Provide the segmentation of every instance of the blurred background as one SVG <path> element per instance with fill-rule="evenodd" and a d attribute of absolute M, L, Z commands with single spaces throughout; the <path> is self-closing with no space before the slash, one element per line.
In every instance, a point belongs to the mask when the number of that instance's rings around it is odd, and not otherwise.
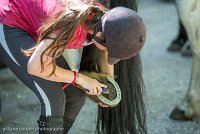
<path fill-rule="evenodd" d="M 147 118 L 148 134 L 200 134 L 200 122 L 199 120 L 183 122 L 170 120 L 169 115 L 179 101 L 183 98 L 186 93 L 189 83 L 192 65 L 192 56 L 181 56 L 183 55 L 180 51 L 176 52 L 168 51 L 171 44 L 176 38 L 179 32 L 179 27 L 180 27 L 178 15 L 173 1 L 169 0 L 139 0 L 138 7 L 138 12 L 142 17 L 146 25 L 147 31 L 147 38 L 146 43 L 141 53 L 141 55 L 143 66 L 143 77 L 145 82 L 147 106 Z M 36 121 L 39 119 L 40 104 L 35 95 L 23 84 L 17 79 L 9 69 L 5 68 L 0 69 L 0 94 L 2 106 L 1 113 L 0 134 L 36 134 L 36 131 L 3 131 L 7 128 L 32 128 L 37 127 Z M 69 133 L 72 134 L 94 134 L 96 117 L 97 115 L 97 105 L 87 99 L 85 104 L 78 117 L 73 127 Z"/>

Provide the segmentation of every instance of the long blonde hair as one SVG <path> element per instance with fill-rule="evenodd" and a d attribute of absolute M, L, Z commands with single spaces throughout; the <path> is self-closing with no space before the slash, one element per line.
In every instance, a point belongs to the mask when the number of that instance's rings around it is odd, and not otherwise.
<path fill-rule="evenodd" d="M 26 56 L 31 56 L 39 44 L 39 43 L 45 39 L 53 39 L 53 41 L 50 45 L 42 54 L 40 58 L 41 64 L 41 72 L 44 71 L 44 65 L 45 61 L 43 61 L 43 55 L 46 54 L 52 58 L 51 62 L 53 65 L 53 69 L 49 76 L 53 75 L 55 71 L 56 67 L 56 59 L 61 56 L 65 49 L 66 45 L 73 37 L 76 28 L 79 24 L 88 30 L 93 30 L 95 27 L 98 21 L 103 14 L 103 10 L 98 7 L 93 5 L 88 5 L 84 4 L 86 5 L 76 6 L 66 6 L 65 10 L 59 12 L 53 16 L 48 18 L 39 29 L 39 36 L 36 42 L 34 47 L 31 48 L 26 50 L 22 50 L 22 51 L 25 55 Z M 59 30 L 59 32 L 55 38 L 52 38 L 51 34 L 55 32 L 57 30 Z M 95 13 L 95 16 L 90 20 L 88 19 L 90 15 Z M 46 53 L 45 53 L 48 49 L 49 51 L 50 52 Z"/>

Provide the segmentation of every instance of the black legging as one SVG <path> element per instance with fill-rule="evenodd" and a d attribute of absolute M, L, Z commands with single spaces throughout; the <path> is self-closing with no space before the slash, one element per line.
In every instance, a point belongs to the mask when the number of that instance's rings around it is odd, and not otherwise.
<path fill-rule="evenodd" d="M 66 133 L 73 123 L 83 105 L 85 101 L 85 96 L 84 92 L 71 85 L 64 90 L 64 93 L 61 89 L 61 86 L 65 83 L 54 82 L 30 75 L 27 71 L 27 63 L 30 57 L 25 57 L 21 51 L 21 49 L 27 49 L 32 47 L 35 43 L 32 37 L 28 33 L 21 29 L 17 28 L 10 27 L 0 24 L 0 61 L 6 64 L 17 77 L 28 87 L 34 92 L 40 101 L 41 105 L 41 115 L 46 117 L 47 116 L 57 116 L 64 117 L 64 125 Z M 61 57 L 58 61 L 58 66 L 65 68 L 69 68 L 65 60 Z"/>

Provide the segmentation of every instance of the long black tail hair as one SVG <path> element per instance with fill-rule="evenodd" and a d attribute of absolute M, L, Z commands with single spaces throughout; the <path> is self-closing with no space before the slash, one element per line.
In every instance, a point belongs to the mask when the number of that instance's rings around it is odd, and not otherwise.
<path fill-rule="evenodd" d="M 116 81 L 119 85 L 121 89 L 122 97 L 120 104 L 115 107 L 109 108 L 103 108 L 99 107 L 98 112 L 96 132 L 98 134 L 147 134 L 146 120 L 145 97 L 145 93 L 143 80 L 142 75 L 142 66 L 140 58 L 141 56 L 137 55 L 129 59 L 121 61 L 115 65 L 115 75 L 117 76 Z M 82 64 L 81 66 L 83 70 L 96 70 L 95 66 L 98 62 L 93 61 L 97 55 L 97 51 L 94 51 L 95 47 L 89 47 L 84 50 Z M 110 7 L 112 8 L 118 6 L 124 6 L 136 10 L 137 8 L 135 0 L 110 0 Z"/>
<path fill-rule="evenodd" d="M 97 129 L 97 133 L 100 134 L 145 134 L 147 133 L 146 126 L 146 113 L 143 95 L 144 93 L 144 86 L 143 82 L 142 75 L 140 56 L 138 55 L 128 60 L 122 61 L 115 65 L 115 73 L 117 76 L 116 80 L 119 85 L 121 89 L 122 97 L 120 104 L 115 107 L 111 108 L 100 108 L 100 106 L 98 110 Z"/>

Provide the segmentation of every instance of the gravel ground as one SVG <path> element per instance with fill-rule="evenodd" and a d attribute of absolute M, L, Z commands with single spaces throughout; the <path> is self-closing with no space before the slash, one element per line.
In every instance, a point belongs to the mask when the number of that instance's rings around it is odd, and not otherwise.
<path fill-rule="evenodd" d="M 141 0 L 139 3 L 139 13 L 143 18 L 147 27 L 147 41 L 141 54 L 143 65 L 143 73 L 146 89 L 147 105 L 148 117 L 147 122 L 149 134 L 200 134 L 199 120 L 187 122 L 174 121 L 168 118 L 169 115 L 175 106 L 184 96 L 188 87 L 191 70 L 192 58 L 184 58 L 178 53 L 168 53 L 166 50 L 170 43 L 174 38 L 178 31 L 178 19 L 176 10 L 172 2 L 161 0 Z M 21 83 L 12 73 L 9 69 L 2 69 L 0 72 L 0 90 L 2 101 L 2 113 L 4 120 L 4 122 L 0 124 L 0 133 L 7 134 L 36 134 L 36 131 L 9 131 L 4 129 L 15 128 L 32 128 L 37 127 L 36 121 L 39 116 L 40 106 L 38 101 L 34 94 Z M 87 99 L 86 102 L 69 134 L 94 134 L 96 111 L 96 105 Z"/>

